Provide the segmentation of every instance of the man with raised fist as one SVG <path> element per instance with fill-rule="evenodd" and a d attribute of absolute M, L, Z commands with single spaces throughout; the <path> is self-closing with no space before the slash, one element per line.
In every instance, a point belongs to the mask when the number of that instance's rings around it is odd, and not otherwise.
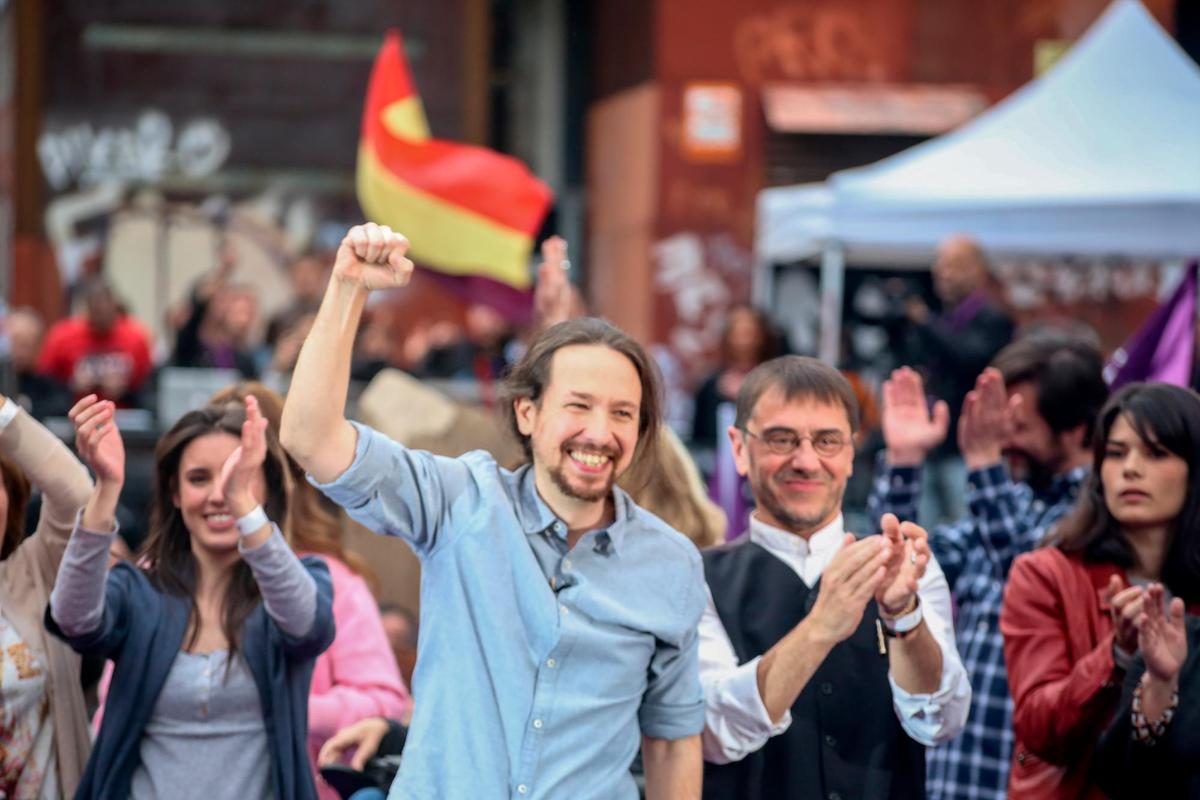
<path fill-rule="evenodd" d="M 687 539 L 633 503 L 614 481 L 652 445 L 661 418 L 656 371 L 641 346 L 603 320 L 583 318 L 552 325 L 536 338 L 502 385 L 502 409 L 529 462 L 511 472 L 483 452 L 451 459 L 408 448 L 343 416 L 354 335 L 369 291 L 406 285 L 412 272 L 406 238 L 371 223 L 353 228 L 342 242 L 320 310 L 297 363 L 282 422 L 282 441 L 322 490 L 368 528 L 405 539 L 422 561 L 420 654 L 412 683 L 417 702 L 394 794 L 407 798 L 638 798 L 630 767 L 641 741 L 648 798 L 699 798 L 702 765 L 699 738 L 705 716 L 697 662 L 697 625 L 705 604 L 700 557 Z"/>

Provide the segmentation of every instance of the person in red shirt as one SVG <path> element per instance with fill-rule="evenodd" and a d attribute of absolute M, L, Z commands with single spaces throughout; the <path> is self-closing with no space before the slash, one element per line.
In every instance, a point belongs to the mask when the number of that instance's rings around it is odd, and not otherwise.
<path fill-rule="evenodd" d="M 37 369 L 39 373 L 67 385 L 77 399 L 92 393 L 122 405 L 136 405 L 136 395 L 146 381 L 151 369 L 151 351 L 149 335 L 141 324 L 124 312 L 109 284 L 94 278 L 83 287 L 84 314 L 59 321 L 48 332 L 38 359 Z"/>
<path fill-rule="evenodd" d="M 1113 395 L 1100 413 L 1093 439 L 1093 468 L 1074 511 L 1059 524 L 1044 547 L 1019 557 L 1012 567 L 1000 618 L 1009 683 L 1014 703 L 1015 750 L 1008 787 L 1011 798 L 1104 798 L 1091 773 L 1097 741 L 1117 710 L 1125 674 L 1139 654 L 1138 622 L 1150 603 L 1178 597 L 1195 613 L 1200 610 L 1200 395 L 1180 387 L 1157 383 L 1131 384 Z"/>

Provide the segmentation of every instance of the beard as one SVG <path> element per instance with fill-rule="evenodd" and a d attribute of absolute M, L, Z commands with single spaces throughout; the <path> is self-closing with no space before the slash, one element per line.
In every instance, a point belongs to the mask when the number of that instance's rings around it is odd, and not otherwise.
<path fill-rule="evenodd" d="M 611 472 L 601 485 L 585 487 L 573 485 L 567 476 L 563 467 L 559 466 L 549 469 L 549 476 L 557 488 L 567 497 L 587 502 L 595 502 L 606 498 L 611 492 L 615 482 L 615 475 Z"/>
<path fill-rule="evenodd" d="M 788 531 L 797 534 L 813 531 L 828 521 L 840 507 L 845 489 L 844 485 L 838 490 L 831 485 L 827 499 L 816 511 L 806 513 L 790 509 L 774 484 L 784 479 L 797 478 L 808 480 L 819 480 L 822 476 L 818 473 L 806 473 L 785 469 L 763 478 L 755 467 L 752 459 L 749 481 L 758 507 L 767 512 Z"/>
<path fill-rule="evenodd" d="M 1024 450 L 1013 449 L 1005 451 L 1005 455 L 1011 477 L 1016 481 L 1024 482 L 1036 491 L 1040 491 L 1048 488 L 1059 471 L 1063 460 L 1060 456 L 1048 461 L 1037 458 Z"/>
<path fill-rule="evenodd" d="M 609 457 L 612 466 L 605 480 L 599 484 L 576 485 L 572 483 L 566 472 L 566 466 L 570 459 L 567 451 L 575 449 L 570 441 L 561 448 L 561 459 L 558 465 L 548 470 L 549 477 L 556 487 L 567 497 L 586 502 L 595 502 L 608 498 L 618 477 L 616 468 L 621 454 L 619 450 L 609 447 L 597 448 L 593 446 L 578 448 L 593 452 L 597 452 Z"/>

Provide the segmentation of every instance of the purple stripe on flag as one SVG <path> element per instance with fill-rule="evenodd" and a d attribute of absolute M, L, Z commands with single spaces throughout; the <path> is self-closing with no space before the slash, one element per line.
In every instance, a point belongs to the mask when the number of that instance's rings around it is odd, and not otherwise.
<path fill-rule="evenodd" d="M 432 279 L 440 286 L 467 304 L 481 303 L 492 307 L 512 324 L 520 325 L 529 322 L 533 312 L 533 300 L 531 291 L 520 290 L 499 281 L 480 275 L 452 275 L 418 267 L 427 276 Z"/>
<path fill-rule="evenodd" d="M 1194 359 L 1198 262 L 1194 261 L 1189 264 L 1183 279 L 1170 298 L 1160 305 L 1146 322 L 1113 356 L 1105 370 L 1105 376 L 1113 390 L 1127 383 L 1138 381 L 1158 381 L 1183 386 L 1189 386 Z"/>

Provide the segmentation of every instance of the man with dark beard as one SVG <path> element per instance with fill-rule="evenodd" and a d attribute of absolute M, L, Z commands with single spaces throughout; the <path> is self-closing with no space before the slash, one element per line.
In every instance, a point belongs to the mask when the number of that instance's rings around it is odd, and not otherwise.
<path fill-rule="evenodd" d="M 930 751 L 927 758 L 929 799 L 1006 798 L 1013 743 L 1012 711 L 999 622 L 1004 587 L 1014 558 L 1036 547 L 1046 533 L 1072 506 L 1092 460 L 1090 441 L 1093 422 L 1107 395 L 1100 354 L 1092 346 L 1061 336 L 1039 335 L 1016 341 L 999 352 L 965 398 L 957 430 L 958 443 L 968 468 L 966 494 L 969 515 L 958 522 L 933 528 L 928 541 L 957 600 L 957 639 L 974 689 L 970 718 L 961 736 Z M 930 409 L 919 375 L 903 367 L 884 383 L 882 420 L 886 449 L 881 459 L 867 513 L 875 520 L 887 511 L 903 519 L 915 518 L 921 495 L 921 467 L 926 455 L 946 438 L 949 414 L 943 402 Z"/>
<path fill-rule="evenodd" d="M 369 224 L 352 229 L 341 244 L 326 293 L 297 363 L 283 415 L 281 440 L 318 486 L 365 526 L 406 540 L 421 560 L 420 654 L 412 681 L 417 702 L 393 795 L 422 800 L 465 800 L 469 798 L 592 798 L 636 800 L 639 792 L 629 770 L 641 742 L 648 799 L 699 798 L 702 767 L 700 741 L 704 712 L 697 660 L 697 625 L 705 604 L 699 554 L 686 538 L 634 504 L 615 482 L 656 438 L 661 412 L 656 369 L 640 345 L 607 322 L 585 318 L 558 323 L 538 335 L 502 385 L 502 408 L 530 463 L 510 472 L 481 450 L 451 459 L 408 448 L 343 416 L 354 339 L 369 290 L 406 285 L 412 272 L 407 240 L 385 227 Z"/>
<path fill-rule="evenodd" d="M 725 800 L 840 798 L 922 800 L 925 746 L 952 738 L 965 722 L 971 690 L 954 642 L 947 584 L 929 550 L 924 529 L 887 517 L 881 534 L 859 538 L 844 531 L 841 504 L 853 463 L 853 438 L 860 417 L 855 393 L 844 375 L 815 359 L 789 355 L 763 363 L 748 374 L 737 395 L 735 424 L 728 431 L 739 472 L 746 476 L 757 504 L 747 535 L 734 544 L 703 553 L 710 601 L 700 624 L 701 677 L 706 698 L 704 797 Z"/>

